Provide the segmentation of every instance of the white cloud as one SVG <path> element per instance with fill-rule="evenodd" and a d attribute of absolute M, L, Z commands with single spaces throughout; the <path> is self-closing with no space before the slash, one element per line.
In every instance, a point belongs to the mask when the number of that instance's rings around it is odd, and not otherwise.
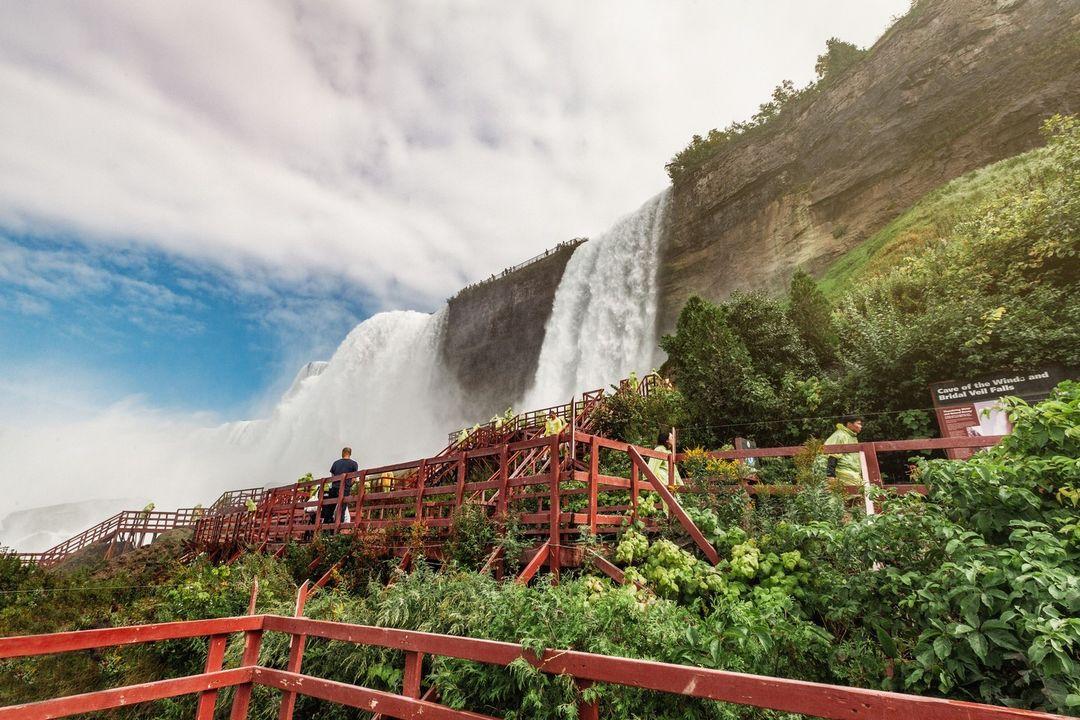
<path fill-rule="evenodd" d="M 259 270 L 297 282 L 338 272 L 388 306 L 432 307 L 460 285 L 572 236 L 595 233 L 664 185 L 663 164 L 692 134 L 749 114 L 781 78 L 809 79 L 814 57 L 831 34 L 868 44 L 907 0 L 749 3 L 641 2 L 480 2 L 475 0 L 293 3 L 191 1 L 171 3 L 107 2 L 79 5 L 44 1 L 7 9 L 0 31 L 0 223 L 8 231 L 72 233 L 109 246 L 142 244 L 237 272 Z"/>

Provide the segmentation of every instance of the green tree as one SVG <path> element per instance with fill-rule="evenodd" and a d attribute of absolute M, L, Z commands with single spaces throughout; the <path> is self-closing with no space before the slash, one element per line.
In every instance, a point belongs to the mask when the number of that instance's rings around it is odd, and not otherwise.
<path fill-rule="evenodd" d="M 724 424 L 732 418 L 743 418 L 758 414 L 754 411 L 763 405 L 775 406 L 775 396 L 765 379 L 756 374 L 751 356 L 741 339 L 729 324 L 725 309 L 694 295 L 689 300 L 678 317 L 675 334 L 662 337 L 661 346 L 668 354 L 668 372 L 685 397 L 695 427 L 690 439 L 684 436 L 684 443 L 715 445 L 723 435 L 710 427 Z"/>
<path fill-rule="evenodd" d="M 747 350 L 756 371 L 775 385 L 780 383 L 787 372 L 792 371 L 799 375 L 811 375 L 816 368 L 816 362 L 804 343 L 795 324 L 790 320 L 783 301 L 762 291 L 742 292 L 736 291 L 722 307 L 729 325 L 738 336 Z"/>
<path fill-rule="evenodd" d="M 828 81 L 836 77 L 855 64 L 868 52 L 851 43 L 833 37 L 826 41 L 826 52 L 818 56 L 815 66 L 815 71 L 820 81 Z"/>
<path fill-rule="evenodd" d="M 805 345 L 811 350 L 820 365 L 827 366 L 835 359 L 837 338 L 832 316 L 832 306 L 812 277 L 800 268 L 793 276 L 789 287 L 788 316 Z"/>

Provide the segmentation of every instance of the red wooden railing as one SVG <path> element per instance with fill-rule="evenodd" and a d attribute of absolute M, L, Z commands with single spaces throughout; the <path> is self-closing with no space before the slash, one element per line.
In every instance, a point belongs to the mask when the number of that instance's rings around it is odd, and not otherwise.
<path fill-rule="evenodd" d="M 562 418 L 567 424 L 588 431 L 591 427 L 591 414 L 605 395 L 605 390 L 601 388 L 583 393 L 580 401 L 575 399 L 568 403 L 522 412 L 509 419 L 489 422 L 449 433 L 447 447 L 443 453 L 450 453 L 463 447 L 475 447 L 497 444 L 523 438 L 512 435 L 525 431 L 542 429 L 550 413 Z M 619 383 L 620 388 L 631 386 L 643 396 L 648 396 L 657 385 L 666 381 L 654 372 L 640 379 L 634 378 L 623 379 Z M 460 440 L 463 432 L 466 437 L 465 443 Z"/>
<path fill-rule="evenodd" d="M 672 477 L 656 478 L 646 465 L 649 458 L 666 459 L 673 473 L 672 455 L 568 428 L 560 437 L 539 437 L 390 465 L 273 489 L 253 512 L 241 510 L 205 518 L 198 522 L 193 536 L 197 547 L 226 558 L 246 547 L 279 553 L 288 542 L 306 542 L 323 533 L 367 534 L 377 532 L 405 531 L 417 524 L 422 526 L 426 553 L 437 558 L 449 534 L 455 511 L 468 501 L 478 505 L 499 522 L 509 515 L 517 516 L 522 534 L 535 542 L 527 568 L 546 564 L 554 574 L 563 566 L 581 564 L 583 551 L 575 543 L 583 526 L 597 536 L 612 536 L 625 524 L 626 514 L 635 515 L 641 492 L 656 491 L 710 561 L 715 554 L 680 507 L 677 497 L 687 488 L 673 488 Z M 966 447 L 985 447 L 1000 441 L 999 437 L 864 443 L 825 447 L 826 452 L 861 453 L 866 461 L 866 484 L 901 493 L 926 490 L 914 484 L 883 485 L 877 459 L 878 453 Z M 732 459 L 793 456 L 806 450 L 800 446 L 710 453 L 717 458 Z M 600 473 L 600 453 L 623 454 L 630 469 L 625 477 Z M 741 484 L 749 493 L 794 492 L 797 486 L 772 486 L 746 481 Z M 603 505 L 598 498 L 606 491 L 627 491 L 625 504 Z M 406 544 L 386 537 L 387 550 L 403 555 Z M 346 488 L 335 496 L 326 489 L 335 485 Z M 867 488 L 852 487 L 849 492 L 862 495 Z M 867 500 L 869 513 L 876 508 Z"/>
<path fill-rule="evenodd" d="M 960 701 L 770 677 L 567 650 L 548 650 L 538 656 L 520 644 L 275 615 L 249 616 L 16 637 L 0 638 L 0 659 L 19 658 L 185 638 L 207 637 L 207 657 L 204 673 L 0 708 L 0 720 L 33 720 L 65 717 L 187 695 L 198 695 L 196 720 L 212 720 L 220 689 L 234 687 L 230 720 L 247 718 L 252 691 L 256 685 L 281 691 L 279 720 L 292 720 L 295 697 L 301 695 L 380 714 L 384 717 L 459 720 L 492 719 L 488 716 L 436 703 L 437 687 L 424 691 L 423 668 L 425 656 L 451 657 L 502 667 L 522 658 L 543 673 L 572 677 L 580 691 L 600 683 L 838 720 L 918 718 L 922 720 L 1050 720 L 1064 716 Z M 304 641 L 311 637 L 396 650 L 404 654 L 404 676 L 401 691 L 379 690 L 307 675 L 302 672 Z M 285 669 L 267 667 L 258 662 L 264 633 L 284 633 L 290 637 L 290 656 Z M 222 662 L 228 637 L 244 632 L 245 647 L 238 667 L 225 669 Z M 580 719 L 599 720 L 600 706 L 581 697 L 577 700 Z"/>
<path fill-rule="evenodd" d="M 193 527 L 203 514 L 203 510 L 196 508 L 183 508 L 175 511 L 123 511 L 107 519 L 43 552 L 37 553 L 18 553 L 18 557 L 25 563 L 35 563 L 43 567 L 49 567 L 92 545 L 107 544 L 106 557 L 131 547 L 139 547 L 163 533 L 182 527 Z"/>

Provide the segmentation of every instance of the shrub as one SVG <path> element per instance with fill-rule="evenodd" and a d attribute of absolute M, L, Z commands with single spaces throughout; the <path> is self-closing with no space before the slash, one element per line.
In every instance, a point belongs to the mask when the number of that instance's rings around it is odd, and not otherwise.
<path fill-rule="evenodd" d="M 642 396 L 636 389 L 629 386 L 613 386 L 613 392 L 605 396 L 594 412 L 592 419 L 597 432 L 605 436 L 644 446 L 651 447 L 655 444 L 658 433 L 664 429 L 683 425 L 688 419 L 683 394 L 663 381 L 653 386 L 648 396 Z M 621 474 L 616 471 L 608 474 Z"/>
<path fill-rule="evenodd" d="M 450 537 L 445 550 L 447 557 L 465 568 L 479 569 L 491 551 L 491 547 L 496 539 L 496 529 L 493 521 L 488 515 L 485 505 L 475 502 L 466 502 L 454 511 L 450 529 Z"/>

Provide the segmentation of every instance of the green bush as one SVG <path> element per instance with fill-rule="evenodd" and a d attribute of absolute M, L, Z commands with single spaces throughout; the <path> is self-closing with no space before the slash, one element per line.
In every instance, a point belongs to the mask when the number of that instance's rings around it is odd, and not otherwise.
<path fill-rule="evenodd" d="M 592 415 L 593 426 L 599 434 L 652 448 L 656 442 L 658 433 L 667 429 L 684 425 L 687 419 L 685 402 L 681 393 L 666 383 L 660 382 L 653 386 L 648 396 L 643 396 L 629 384 L 622 386 L 613 386 L 613 392 L 605 396 Z M 623 474 L 616 471 L 608 474 Z"/>

